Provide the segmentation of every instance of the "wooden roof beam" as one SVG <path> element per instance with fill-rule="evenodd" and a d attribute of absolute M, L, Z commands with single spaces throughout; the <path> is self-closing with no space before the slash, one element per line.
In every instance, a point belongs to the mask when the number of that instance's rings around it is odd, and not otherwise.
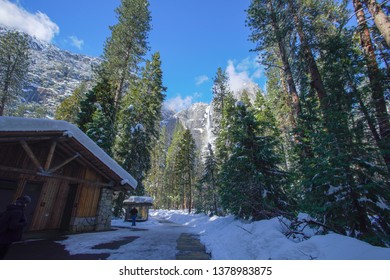
<path fill-rule="evenodd" d="M 25 140 L 21 140 L 20 143 L 27 154 L 39 171 L 42 172 L 44 171 L 44 169 L 41 165 L 36 157 L 30 148 Z"/>
<path fill-rule="evenodd" d="M 114 188 L 116 184 L 112 181 L 105 183 L 106 182 L 101 182 L 83 179 L 76 178 L 72 177 L 54 174 L 49 174 L 46 172 L 37 172 L 33 170 L 24 169 L 12 167 L 4 166 L 0 165 L 0 170 L 1 170 L 9 172 L 16 172 L 20 174 L 38 175 L 39 176 L 52 178 L 56 179 L 65 180 L 72 182 L 79 183 L 85 183 L 101 187 L 105 187 Z"/>
<path fill-rule="evenodd" d="M 79 153 L 76 153 L 74 156 L 66 160 L 62 163 L 55 167 L 49 170 L 45 171 L 45 173 L 50 174 L 54 173 L 57 170 L 61 168 L 75 159 L 81 156 L 80 155 Z"/>

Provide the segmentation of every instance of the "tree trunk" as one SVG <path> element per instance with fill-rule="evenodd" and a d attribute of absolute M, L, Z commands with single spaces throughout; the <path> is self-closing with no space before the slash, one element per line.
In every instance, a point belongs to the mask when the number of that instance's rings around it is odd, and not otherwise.
<path fill-rule="evenodd" d="M 292 0 L 289 0 L 288 2 L 291 13 L 298 33 L 305 58 L 309 72 L 312 80 L 311 85 L 317 93 L 321 108 L 326 119 L 326 111 L 328 107 L 326 99 L 326 92 L 324 84 L 316 62 L 313 54 L 308 44 L 308 41 L 305 34 L 301 23 L 298 16 L 296 9 Z"/>
<path fill-rule="evenodd" d="M 295 120 L 293 125 L 296 126 L 296 122 L 298 118 L 301 113 L 301 107 L 298 94 L 293 77 L 290 65 L 285 47 L 285 43 L 283 39 L 280 35 L 280 29 L 277 20 L 274 15 L 274 8 L 269 0 L 268 5 L 271 11 L 272 25 L 275 32 L 277 39 L 278 47 L 281 58 L 283 64 L 283 68 L 287 83 L 289 92 L 291 96 Z"/>
<path fill-rule="evenodd" d="M 374 103 L 376 118 L 379 128 L 380 137 L 379 148 L 387 150 L 390 140 L 390 129 L 389 116 L 387 112 L 385 99 L 384 96 L 384 91 L 381 78 L 382 74 L 379 68 L 371 39 L 371 35 L 367 26 L 363 6 L 360 0 L 353 0 L 353 2 L 360 30 L 360 35 L 361 43 L 365 56 L 372 95 L 372 99 Z M 390 169 L 390 155 L 384 154 L 384 159 L 389 171 Z M 368 1 L 372 3 L 376 1 Z"/>
<path fill-rule="evenodd" d="M 297 121 L 301 113 L 301 107 L 299 98 L 298 94 L 293 77 L 289 61 L 282 41 L 279 41 L 278 44 L 280 53 L 284 67 L 284 72 L 286 79 L 289 91 L 291 98 L 294 115 L 294 126 L 296 126 Z"/>
<path fill-rule="evenodd" d="M 384 12 L 381 7 L 377 2 L 376 0 L 364 0 L 364 2 L 371 14 L 374 20 L 374 22 L 380 32 L 384 38 L 388 46 L 389 48 L 390 46 L 390 21 L 388 17 Z"/>
<path fill-rule="evenodd" d="M 126 63 L 126 67 L 123 68 L 125 69 L 121 69 L 121 73 L 119 78 L 119 82 L 115 93 L 115 97 L 114 101 L 115 105 L 115 114 L 117 113 L 122 100 L 123 94 L 123 90 L 127 74 L 126 74 L 128 70 L 127 69 L 127 65 L 129 64 L 130 56 L 130 47 L 129 47 L 126 52 L 126 56 L 123 58 Z"/>
<path fill-rule="evenodd" d="M 271 23 L 277 38 L 278 48 L 281 58 L 283 66 L 283 72 L 287 82 L 288 90 L 291 96 L 291 101 L 293 109 L 293 115 L 291 119 L 293 128 L 297 128 L 298 120 L 302 112 L 300 100 L 296 86 L 294 80 L 285 45 L 284 38 L 280 36 L 281 32 L 276 18 L 275 17 L 275 11 L 271 1 L 269 1 L 268 6 L 271 11 Z M 294 138 L 294 143 L 302 143 L 303 139 L 306 139 L 304 130 L 299 130 L 299 132 L 295 133 Z M 308 145 L 304 145 L 303 151 L 304 153 L 304 157 L 312 157 L 312 153 L 311 149 Z"/>
<path fill-rule="evenodd" d="M 5 101 L 5 97 L 4 96 L 1 98 L 0 105 L 0 116 L 3 116 L 4 112 Z"/>

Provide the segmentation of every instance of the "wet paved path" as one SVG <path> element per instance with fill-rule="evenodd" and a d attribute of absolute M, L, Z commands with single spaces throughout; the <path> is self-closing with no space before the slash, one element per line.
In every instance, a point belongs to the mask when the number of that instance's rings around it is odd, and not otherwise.
<path fill-rule="evenodd" d="M 176 255 L 176 259 L 179 260 L 210 260 L 210 255 L 206 253 L 205 246 L 199 241 L 199 237 L 196 235 L 186 233 L 182 233 L 177 242 L 177 248 L 178 252 Z"/>
<path fill-rule="evenodd" d="M 95 233 L 77 234 L 66 236 L 51 236 L 44 239 L 30 239 L 22 242 L 14 243 L 5 259 L 14 260 L 96 260 L 100 259 L 157 260 L 205 260 L 210 259 L 210 255 L 206 253 L 204 245 L 199 241 L 199 237 L 191 231 L 191 228 L 160 219 L 159 223 L 152 227 L 142 228 L 142 223 L 137 224 L 137 227 L 131 228 L 113 228 L 113 231 L 106 232 L 107 236 L 117 236 L 114 241 L 107 239 L 87 248 L 88 241 L 96 235 L 100 235 L 103 233 Z M 82 250 L 78 249 L 76 253 L 72 252 L 72 248 L 68 244 L 76 244 L 78 248 L 84 245 L 86 249 Z"/>

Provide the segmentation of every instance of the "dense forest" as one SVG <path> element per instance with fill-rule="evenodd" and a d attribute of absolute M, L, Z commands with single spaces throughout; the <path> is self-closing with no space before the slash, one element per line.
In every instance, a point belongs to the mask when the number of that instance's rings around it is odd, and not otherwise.
<path fill-rule="evenodd" d="M 251 32 L 250 39 L 256 46 L 252 51 L 258 55 L 259 62 L 264 66 L 267 79 L 266 88 L 257 90 L 255 102 L 250 100 L 246 91 L 241 92 L 240 100 L 234 99 L 225 70 L 217 68 L 212 91 L 213 131 L 214 138 L 205 149 L 196 146 L 190 130 L 178 124 L 171 138 L 160 121 L 165 92 L 159 52 L 146 59 L 151 17 L 148 0 L 122 0 L 116 11 L 118 23 L 110 28 L 111 34 L 104 46 L 103 62 L 96 71 L 94 87 L 88 91 L 84 84 L 61 103 L 55 118 L 73 122 L 128 171 L 139 183 L 136 194 L 153 196 L 156 208 L 184 209 L 218 215 L 233 214 L 242 219 L 257 220 L 280 216 L 293 218 L 300 212 L 308 212 L 323 231 L 332 231 L 361 239 L 376 245 L 390 245 L 390 123 L 389 119 L 390 77 L 390 22 L 388 1 L 362 0 L 337 1 L 333 0 L 314 1 L 308 0 L 252 0 L 247 10 L 247 27 Z M 8 79 L 2 75 L 0 113 L 6 105 L 11 90 L 5 91 Z M 121 203 L 131 193 L 117 193 L 114 201 L 115 215 L 120 215 Z"/>

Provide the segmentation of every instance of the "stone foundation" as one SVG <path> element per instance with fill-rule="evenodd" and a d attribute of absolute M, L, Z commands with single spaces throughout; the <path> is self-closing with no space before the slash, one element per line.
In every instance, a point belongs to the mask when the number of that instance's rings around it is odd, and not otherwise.
<path fill-rule="evenodd" d="M 113 191 L 106 188 L 101 189 L 100 199 L 96 215 L 95 217 L 76 217 L 72 219 L 71 231 L 74 232 L 101 231 L 108 230 L 112 229 L 111 228 L 112 204 Z"/>
<path fill-rule="evenodd" d="M 92 231 L 95 229 L 96 221 L 96 217 L 75 217 L 72 224 L 71 229 L 72 232 L 83 232 Z"/>
<path fill-rule="evenodd" d="M 101 198 L 98 207 L 96 221 L 96 225 L 95 230 L 98 231 L 106 230 L 110 230 L 111 226 L 112 206 L 113 191 L 111 189 L 103 188 L 101 190 Z"/>

